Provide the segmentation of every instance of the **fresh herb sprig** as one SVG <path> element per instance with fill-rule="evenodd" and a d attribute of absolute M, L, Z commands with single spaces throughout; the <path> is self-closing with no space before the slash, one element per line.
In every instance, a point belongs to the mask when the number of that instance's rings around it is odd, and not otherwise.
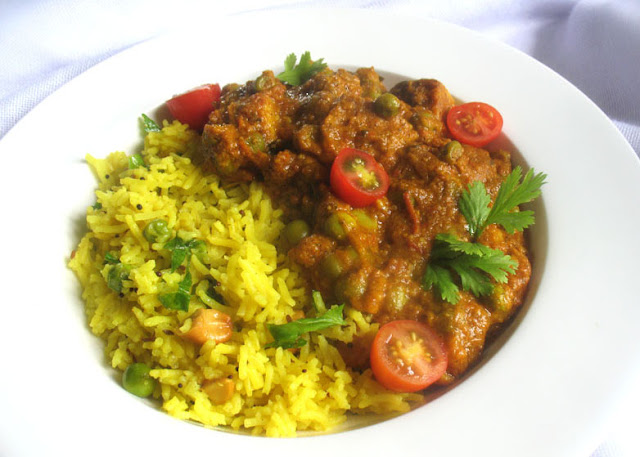
<path fill-rule="evenodd" d="M 311 60 L 310 51 L 305 51 L 300 58 L 300 62 L 296 64 L 297 58 L 294 52 L 289 54 L 285 60 L 284 64 L 285 70 L 278 74 L 277 78 L 284 82 L 294 86 L 303 84 L 314 75 L 327 67 L 322 58 L 315 61 Z"/>
<path fill-rule="evenodd" d="M 302 336 L 303 334 L 332 327 L 336 325 L 345 325 L 346 323 L 343 317 L 343 311 L 344 305 L 334 305 L 332 308 L 315 318 L 302 318 L 282 325 L 269 324 L 268 329 L 274 339 L 274 341 L 266 345 L 267 348 L 274 347 L 281 347 L 285 349 L 302 347 L 308 343 Z M 318 295 L 314 290 L 312 297 L 316 300 Z"/>
<path fill-rule="evenodd" d="M 546 176 L 543 172 L 535 174 L 533 169 L 529 170 L 521 181 L 523 171 L 518 165 L 506 178 L 500 187 L 493 206 L 490 207 L 491 199 L 483 184 L 477 181 L 470 185 L 468 190 L 463 191 L 459 204 L 460 210 L 467 220 L 470 234 L 473 238 L 477 238 L 487 226 L 495 223 L 501 225 L 510 235 L 516 231 L 521 231 L 534 223 L 534 213 L 530 210 L 520 211 L 516 210 L 517 206 L 531 201 L 540 195 L 540 188 L 545 182 Z"/>
<path fill-rule="evenodd" d="M 173 272 L 187 259 L 187 267 L 190 262 L 190 258 L 194 251 L 202 245 L 202 241 L 194 239 L 186 241 L 177 236 L 162 246 L 171 252 L 171 272 Z"/>
<path fill-rule="evenodd" d="M 145 113 L 141 114 L 141 119 L 143 126 L 144 131 L 147 133 L 153 132 L 157 132 L 161 131 L 161 129 L 159 125 L 149 117 L 145 114 L 143 114 Z"/>
<path fill-rule="evenodd" d="M 139 153 L 136 153 L 128 157 L 128 168 L 131 169 L 135 169 L 141 167 L 146 167 L 143 156 Z"/>
<path fill-rule="evenodd" d="M 490 248 L 482 244 L 462 241 L 450 234 L 438 234 L 436 238 L 429 262 L 423 278 L 423 286 L 428 289 L 435 287 L 440 293 L 442 299 L 454 304 L 458 302 L 460 289 L 456 282 L 452 273 L 455 273 L 460 280 L 462 289 L 470 292 L 478 297 L 488 295 L 494 290 L 491 278 L 499 283 L 506 283 L 508 279 L 507 274 L 514 274 L 519 263 L 501 251 Z"/>
<path fill-rule="evenodd" d="M 509 274 L 514 274 L 519 263 L 500 250 L 492 249 L 480 243 L 462 241 L 450 234 L 438 234 L 436 238 L 422 282 L 424 288 L 428 290 L 433 288 L 438 291 L 443 300 L 453 304 L 458 303 L 460 287 L 478 297 L 491 294 L 494 287 L 492 280 L 498 283 L 507 283 Z M 468 230 L 472 240 L 477 239 L 488 225 L 499 224 L 510 234 L 528 227 L 534 223 L 534 214 L 531 210 L 520 211 L 518 205 L 531 201 L 540 195 L 540 188 L 545 183 L 546 175 L 529 170 L 522 179 L 522 168 L 517 167 L 505 178 L 491 207 L 491 198 L 482 182 L 475 181 L 463 192 L 459 202 L 459 209 L 467 220 Z"/>
<path fill-rule="evenodd" d="M 168 309 L 177 310 L 188 311 L 191 294 L 192 278 L 190 273 L 188 270 L 185 277 L 178 283 L 178 291 L 161 295 L 158 297 L 163 306 Z"/>
<path fill-rule="evenodd" d="M 158 298 L 165 308 L 175 310 L 187 311 L 189 307 L 189 303 L 191 295 L 192 277 L 189 268 L 191 256 L 196 252 L 201 250 L 204 246 L 202 241 L 194 239 L 186 241 L 177 236 L 162 246 L 171 252 L 171 272 L 175 271 L 186 261 L 186 276 L 179 282 L 177 291 L 161 295 Z"/>

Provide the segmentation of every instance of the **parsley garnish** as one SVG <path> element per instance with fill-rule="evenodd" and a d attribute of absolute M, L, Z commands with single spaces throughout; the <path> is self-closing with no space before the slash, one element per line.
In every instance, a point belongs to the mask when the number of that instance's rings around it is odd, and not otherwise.
<path fill-rule="evenodd" d="M 514 273 L 519 263 L 499 250 L 492 249 L 480 243 L 462 241 L 450 234 L 438 234 L 436 238 L 423 279 L 423 287 L 428 290 L 434 288 L 438 290 L 442 299 L 455 305 L 459 299 L 459 288 L 456 276 L 463 290 L 468 291 L 478 297 L 489 295 L 494 290 L 492 280 L 499 283 L 507 283 L 508 275 Z M 460 210 L 467 220 L 469 233 L 472 239 L 477 239 L 486 227 L 492 224 L 499 224 L 510 234 L 524 229 L 534 223 L 533 210 L 520 211 L 518 205 L 531 201 L 540 195 L 540 187 L 545 183 L 546 175 L 542 173 L 535 174 L 533 169 L 528 171 L 522 180 L 522 168 L 516 167 L 506 178 L 500 187 L 494 203 L 490 207 L 491 199 L 483 183 L 477 181 L 473 183 L 463 192 L 459 202 Z"/>
<path fill-rule="evenodd" d="M 520 183 L 522 175 L 522 170 L 518 165 L 506 178 L 499 190 L 493 206 L 489 207 L 491 199 L 482 183 L 477 181 L 470 185 L 468 190 L 463 191 L 459 204 L 460 210 L 467 220 L 470 234 L 474 238 L 478 237 L 488 225 L 496 223 L 501 225 L 511 235 L 515 231 L 520 231 L 534 223 L 534 216 L 533 211 L 516 211 L 517 206 L 531 201 L 540 195 L 540 187 L 545 183 L 546 175 L 542 173 L 535 174 L 533 169 L 529 170 Z"/>
<path fill-rule="evenodd" d="M 157 123 L 150 118 L 145 114 L 144 113 L 141 115 L 144 131 L 147 133 L 153 132 L 157 132 L 161 131 L 161 129 Z"/>
<path fill-rule="evenodd" d="M 98 210 L 102 209 L 103 206 L 102 205 L 100 202 L 96 202 L 92 207 L 94 210 Z"/>
<path fill-rule="evenodd" d="M 294 348 L 298 348 L 303 346 L 308 342 L 302 336 L 303 334 L 331 327 L 337 325 L 345 325 L 345 321 L 343 317 L 343 311 L 344 305 L 335 305 L 330 309 L 320 316 L 313 318 L 304 318 L 280 325 L 269 324 L 268 329 L 275 340 L 264 347 L 281 347 L 285 349 Z M 317 299 L 316 295 L 313 295 L 315 301 Z"/>
<path fill-rule="evenodd" d="M 322 58 L 315 61 L 311 61 L 310 52 L 307 51 L 301 55 L 300 62 L 296 65 L 297 58 L 294 53 L 289 54 L 285 60 L 284 64 L 285 70 L 276 76 L 277 78 L 286 83 L 293 85 L 301 85 L 317 73 L 327 67 Z"/>
<path fill-rule="evenodd" d="M 438 234 L 436 238 L 429 262 L 423 278 L 423 284 L 426 289 L 433 287 L 439 290 L 442 299 L 454 304 L 459 300 L 459 286 L 455 283 L 452 273 L 454 273 L 459 277 L 463 290 L 469 291 L 478 297 L 488 295 L 494 290 L 491 278 L 500 283 L 506 283 L 508 273 L 514 273 L 519 263 L 501 251 L 490 248 L 482 244 L 462 241 L 450 234 Z"/>

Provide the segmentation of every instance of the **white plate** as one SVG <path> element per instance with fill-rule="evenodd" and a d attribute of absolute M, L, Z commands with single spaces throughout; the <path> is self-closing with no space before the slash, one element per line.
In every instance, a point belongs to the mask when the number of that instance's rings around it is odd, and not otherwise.
<path fill-rule="evenodd" d="M 321 456 L 341 454 L 463 456 L 586 456 L 602 438 L 603 426 L 618 398 L 637 375 L 640 359 L 636 333 L 640 316 L 636 290 L 640 216 L 640 168 L 634 152 L 603 113 L 571 84 L 527 56 L 463 29 L 437 22 L 354 11 L 297 10 L 239 16 L 212 23 L 212 29 L 199 37 L 192 32 L 157 39 L 124 52 L 91 69 L 52 95 L 22 120 L 0 143 L 3 175 L 0 185 L 2 204 L 2 377 L 0 381 L 0 455 L 157 455 L 292 455 Z M 94 179 L 82 158 L 87 152 L 101 157 L 116 149 L 132 152 L 140 140 L 137 119 L 141 112 L 151 113 L 171 95 L 205 82 L 241 82 L 256 77 L 263 68 L 279 68 L 287 53 L 307 51 L 334 66 L 367 66 L 414 78 L 437 77 L 461 100 L 482 100 L 499 108 L 505 119 L 504 131 L 529 165 L 548 174 L 535 235 L 536 265 L 534 285 L 527 307 L 501 348 L 458 386 L 423 407 L 393 420 L 343 433 L 295 439 L 268 439 L 213 431 L 168 417 L 126 394 L 104 363 L 101 344 L 87 329 L 77 282 L 66 268 L 67 258 L 83 232 L 85 207 L 93 203 Z"/>

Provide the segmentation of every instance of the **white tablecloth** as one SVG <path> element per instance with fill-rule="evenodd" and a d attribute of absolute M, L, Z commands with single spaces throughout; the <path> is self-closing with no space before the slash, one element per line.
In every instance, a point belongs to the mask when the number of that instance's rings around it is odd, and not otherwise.
<path fill-rule="evenodd" d="M 77 0 L 1 0 L 0 5 L 0 139 L 16 123 L 49 94 L 95 64 L 131 46 L 179 27 L 210 27 L 223 16 L 249 10 L 318 6 L 337 6 L 381 10 L 439 19 L 465 26 L 516 47 L 550 67 L 577 86 L 605 112 L 640 156 L 640 0 L 353 0 L 341 1 L 231 0 L 225 3 L 184 0 L 169 2 L 158 0 L 115 0 L 111 1 Z M 612 422 L 609 436 L 590 457 L 640 457 L 640 443 L 635 438 L 640 420 L 640 385 Z"/>

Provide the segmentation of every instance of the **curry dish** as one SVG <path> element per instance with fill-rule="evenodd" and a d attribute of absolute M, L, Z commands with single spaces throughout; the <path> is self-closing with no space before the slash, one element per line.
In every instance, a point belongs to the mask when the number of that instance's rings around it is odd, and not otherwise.
<path fill-rule="evenodd" d="M 232 181 L 262 181 L 288 219 L 286 249 L 290 258 L 303 268 L 311 288 L 320 292 L 327 303 L 342 303 L 368 314 L 381 324 L 398 320 L 415 320 L 426 324 L 442 338 L 449 363 L 438 383 L 449 383 L 465 372 L 480 356 L 486 341 L 511 317 L 523 301 L 532 270 L 522 230 L 510 233 L 498 224 L 488 225 L 475 241 L 506 254 L 518 264 L 503 283 L 495 283 L 491 293 L 479 297 L 462 289 L 456 304 L 444 300 L 435 290 L 424 287 L 423 278 L 438 234 L 449 233 L 464 241 L 472 241 L 467 222 L 458 205 L 463 192 L 474 182 L 481 182 L 493 201 L 512 168 L 510 153 L 500 150 L 487 150 L 454 140 L 445 119 L 455 102 L 445 86 L 433 78 L 401 82 L 388 91 L 373 67 L 352 71 L 323 69 L 299 85 L 285 84 L 269 70 L 243 85 L 226 85 L 203 130 L 197 161 L 204 170 Z M 382 167 L 388 176 L 388 191 L 369 205 L 351 205 L 336 195 L 331 183 L 332 166 L 342 151 L 354 149 L 365 152 Z M 357 370 L 368 368 L 371 338 L 360 338 L 349 344 L 337 344 L 345 363 Z"/>

